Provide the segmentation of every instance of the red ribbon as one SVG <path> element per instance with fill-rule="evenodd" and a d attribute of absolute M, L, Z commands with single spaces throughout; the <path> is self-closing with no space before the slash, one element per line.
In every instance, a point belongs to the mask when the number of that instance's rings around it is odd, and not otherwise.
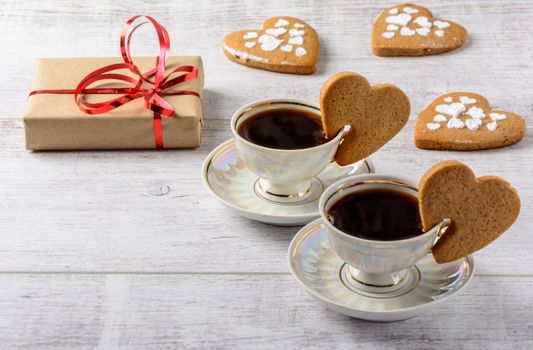
<path fill-rule="evenodd" d="M 197 92 L 185 90 L 169 90 L 172 86 L 197 78 L 198 68 L 194 66 L 181 66 L 173 70 L 169 74 L 165 75 L 167 57 L 170 49 L 169 35 L 166 29 L 150 16 L 134 16 L 126 22 L 121 33 L 120 42 L 121 53 L 124 63 L 111 64 L 98 69 L 90 73 L 80 81 L 76 89 L 42 90 L 32 91 L 29 95 L 40 94 L 74 94 L 75 101 L 80 109 L 85 113 L 93 115 L 105 113 L 139 98 L 143 98 L 147 109 L 153 111 L 154 115 L 153 120 L 155 144 L 158 149 L 163 148 L 163 138 L 161 116 L 171 117 L 174 113 L 174 108 L 162 98 L 162 95 L 192 95 L 200 97 Z M 142 73 L 134 63 L 130 53 L 130 44 L 132 35 L 138 28 L 147 23 L 151 23 L 155 29 L 158 37 L 160 50 L 156 60 L 156 66 L 148 72 Z M 116 80 L 130 84 L 130 87 L 110 88 L 89 88 L 94 84 L 104 80 Z M 121 94 L 121 96 L 103 102 L 91 103 L 84 98 L 89 94 Z M 114 71 L 127 69 L 136 75 L 133 77 L 115 72 Z M 149 21 L 133 25 L 136 20 L 142 18 Z M 150 88 L 144 88 L 147 84 Z"/>

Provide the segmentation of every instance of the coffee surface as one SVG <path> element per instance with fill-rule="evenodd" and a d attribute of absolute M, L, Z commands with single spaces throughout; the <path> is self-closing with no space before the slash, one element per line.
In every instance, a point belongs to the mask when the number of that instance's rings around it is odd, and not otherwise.
<path fill-rule="evenodd" d="M 328 141 L 325 138 L 319 115 L 299 110 L 291 109 L 273 109 L 264 111 L 249 118 L 239 125 L 237 132 L 242 137 L 255 144 L 269 148 L 290 150 L 308 148 L 320 145 Z"/>
<path fill-rule="evenodd" d="M 336 228 L 350 235 L 369 240 L 389 241 L 407 239 L 423 234 L 417 198 L 409 194 L 393 190 L 381 189 L 368 189 L 349 194 L 336 202 L 328 211 L 328 218 Z"/>

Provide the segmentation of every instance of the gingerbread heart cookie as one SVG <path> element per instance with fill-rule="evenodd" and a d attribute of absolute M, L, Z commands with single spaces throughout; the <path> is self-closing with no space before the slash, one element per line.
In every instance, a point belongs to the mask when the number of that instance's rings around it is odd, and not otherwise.
<path fill-rule="evenodd" d="M 356 73 L 348 72 L 342 72 L 334 75 L 326 81 L 321 91 L 320 99 L 322 123 L 327 138 L 332 138 L 347 124 L 351 125 L 351 131 L 344 139 L 335 156 L 337 163 L 341 165 L 347 165 L 358 161 L 372 154 L 384 145 L 400 131 L 408 120 L 410 112 L 410 104 L 407 95 L 397 87 L 391 84 L 379 84 L 371 86 L 369 82 L 362 76 Z"/>
<path fill-rule="evenodd" d="M 446 218 L 451 219 L 451 224 L 433 248 L 433 256 L 438 263 L 446 263 L 464 257 L 481 249 L 496 239 L 511 226 L 518 216 L 520 209 L 520 199 L 516 190 L 505 180 L 495 176 L 485 176 L 477 178 L 469 167 L 457 161 L 449 160 L 437 164 L 428 170 L 420 181 L 418 192 L 420 213 L 424 230 L 430 229 Z"/>
<path fill-rule="evenodd" d="M 447 20 L 435 19 L 431 11 L 424 7 L 408 3 L 387 8 L 383 12 L 379 14 L 373 26 L 372 41 L 372 46 L 374 54 L 378 56 L 419 56 L 437 54 L 453 50 L 459 48 L 466 41 L 467 33 L 464 27 L 454 22 Z"/>
<path fill-rule="evenodd" d="M 254 30 L 242 30 L 225 35 L 222 46 L 225 56 L 231 60 L 247 66 L 283 73 L 300 74 L 311 74 L 316 70 L 320 48 L 319 38 L 314 29 L 307 23 L 297 18 L 283 16 L 270 18 L 264 21 L 262 29 Z"/>
<path fill-rule="evenodd" d="M 506 111 L 494 109 L 490 109 L 489 103 L 482 95 L 466 92 L 455 92 L 443 95 L 439 97 L 425 108 L 419 115 L 415 125 L 414 138 L 416 147 L 427 149 L 452 150 L 459 150 L 463 151 L 496 148 L 514 144 L 523 138 L 526 129 L 525 120 L 516 114 Z"/>

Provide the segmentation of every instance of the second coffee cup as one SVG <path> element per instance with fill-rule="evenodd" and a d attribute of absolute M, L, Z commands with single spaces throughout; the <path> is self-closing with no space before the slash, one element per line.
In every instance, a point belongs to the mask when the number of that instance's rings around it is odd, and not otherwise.
<path fill-rule="evenodd" d="M 320 214 L 325 226 L 328 239 L 333 249 L 341 259 L 345 261 L 349 267 L 347 271 L 356 288 L 377 293 L 389 293 L 393 291 L 401 292 L 418 281 L 420 272 L 412 267 L 430 251 L 437 238 L 451 222 L 447 218 L 428 231 L 422 231 L 418 210 L 418 192 L 416 183 L 403 177 L 383 174 L 368 174 L 348 177 L 336 182 L 325 190 L 320 199 L 319 206 Z M 337 208 L 344 201 L 352 199 L 354 195 L 360 198 L 358 203 L 349 203 L 349 213 L 336 215 Z"/>

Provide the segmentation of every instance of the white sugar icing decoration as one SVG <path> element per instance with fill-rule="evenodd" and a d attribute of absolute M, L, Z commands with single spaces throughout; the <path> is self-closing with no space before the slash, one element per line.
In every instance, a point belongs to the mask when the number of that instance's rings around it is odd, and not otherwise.
<path fill-rule="evenodd" d="M 442 21 L 437 20 L 433 22 L 433 26 L 434 24 L 437 28 L 442 29 L 448 28 L 452 25 L 448 22 Z"/>
<path fill-rule="evenodd" d="M 381 34 L 383 35 L 382 36 L 388 39 L 389 39 L 395 36 L 395 32 L 385 32 Z"/>
<path fill-rule="evenodd" d="M 490 118 L 494 121 L 501 121 L 507 119 L 507 116 L 505 114 L 495 113 L 490 113 Z"/>
<path fill-rule="evenodd" d="M 259 36 L 258 33 L 254 32 L 250 32 L 246 33 L 243 37 L 243 39 L 253 39 L 258 37 Z"/>
<path fill-rule="evenodd" d="M 300 23 L 295 23 L 294 26 L 294 28 L 304 28 L 305 26 L 304 24 Z"/>
<path fill-rule="evenodd" d="M 386 29 L 388 30 L 386 31 L 395 31 L 399 29 L 399 26 L 393 24 L 389 24 Z"/>
<path fill-rule="evenodd" d="M 292 29 L 291 28 L 289 32 L 290 36 L 303 36 L 305 34 L 304 30 Z"/>
<path fill-rule="evenodd" d="M 415 19 L 413 22 L 422 27 L 426 27 L 429 28 L 433 25 L 432 24 L 428 19 L 428 17 L 424 16 L 420 16 L 416 18 Z"/>
<path fill-rule="evenodd" d="M 281 50 L 287 52 L 291 52 L 293 48 L 293 46 L 291 45 L 284 45 L 280 47 Z"/>
<path fill-rule="evenodd" d="M 440 30 L 436 30 L 435 33 L 438 37 L 443 37 L 445 33 L 444 31 Z"/>
<path fill-rule="evenodd" d="M 450 129 L 461 129 L 465 127 L 465 123 L 461 120 L 459 118 L 453 117 L 448 121 L 447 126 Z"/>
<path fill-rule="evenodd" d="M 474 118 L 472 119 L 468 119 L 464 122 L 466 126 L 469 130 L 474 131 L 478 130 L 481 126 L 483 122 L 479 119 Z"/>
<path fill-rule="evenodd" d="M 426 125 L 428 129 L 433 130 L 437 130 L 441 128 L 441 125 L 438 123 L 427 123 Z"/>
<path fill-rule="evenodd" d="M 473 98 L 469 98 L 468 96 L 461 96 L 460 99 L 461 103 L 466 104 L 473 104 L 477 102 L 477 100 Z"/>
<path fill-rule="evenodd" d="M 280 18 L 275 24 L 274 26 L 276 27 L 280 27 L 289 25 L 289 22 L 286 20 L 282 18 Z"/>
<path fill-rule="evenodd" d="M 303 56 L 307 54 L 307 51 L 302 47 L 298 47 L 295 51 L 295 55 L 298 57 Z"/>
<path fill-rule="evenodd" d="M 304 41 L 303 37 L 301 36 L 296 36 L 289 39 L 288 43 L 294 45 L 302 45 Z"/>
<path fill-rule="evenodd" d="M 443 122 L 447 122 L 448 121 L 447 117 L 441 114 L 438 114 L 434 117 L 433 121 L 437 123 Z"/>
<path fill-rule="evenodd" d="M 425 27 L 421 28 L 417 28 L 415 29 L 418 34 L 422 36 L 426 36 L 430 33 L 430 29 Z"/>
<path fill-rule="evenodd" d="M 224 43 L 223 44 L 223 49 L 228 52 L 233 56 L 250 60 L 263 63 L 268 63 L 268 59 L 264 57 L 262 57 L 248 53 L 243 51 L 237 50 L 228 46 Z"/>
<path fill-rule="evenodd" d="M 278 36 L 283 34 L 286 33 L 287 30 L 284 28 L 281 27 L 277 28 L 270 28 L 265 30 L 265 33 L 275 36 Z"/>
<path fill-rule="evenodd" d="M 388 11 L 389 14 L 393 14 L 394 15 L 399 13 L 399 12 L 398 8 L 393 8 Z"/>
<path fill-rule="evenodd" d="M 415 35 L 416 32 L 413 30 L 407 27 L 402 27 L 400 31 L 400 34 L 403 36 L 411 36 Z"/>
<path fill-rule="evenodd" d="M 473 106 L 468 109 L 468 111 L 464 113 L 468 115 L 469 115 L 473 118 L 480 119 L 484 119 L 486 116 L 483 110 L 480 108 L 476 106 Z"/>
<path fill-rule="evenodd" d="M 461 103 L 454 102 L 456 103 L 447 104 L 443 104 L 437 105 L 435 109 L 437 112 L 451 116 L 455 118 L 465 111 L 466 111 L 466 107 Z"/>
<path fill-rule="evenodd" d="M 263 34 L 258 39 L 261 44 L 261 48 L 265 51 L 272 51 L 276 49 L 283 41 L 276 38 L 272 36 L 267 34 Z"/>
<path fill-rule="evenodd" d="M 250 48 L 252 48 L 256 46 L 256 42 L 252 41 L 248 41 L 244 43 L 245 47 Z"/>
<path fill-rule="evenodd" d="M 403 10 L 403 12 L 410 14 L 418 13 L 419 11 L 420 10 L 409 7 L 404 7 Z"/>
<path fill-rule="evenodd" d="M 444 101 L 448 103 L 450 103 L 454 100 L 453 99 L 451 96 L 447 96 L 449 97 L 444 98 Z"/>
<path fill-rule="evenodd" d="M 497 128 L 497 122 L 493 121 L 494 122 L 491 122 L 487 124 L 486 125 L 487 129 L 492 132 L 494 132 Z"/>
<path fill-rule="evenodd" d="M 403 13 L 396 16 L 389 16 L 385 19 L 386 23 L 399 25 L 402 26 L 406 26 L 411 20 L 412 18 L 413 17 L 408 14 Z"/>

